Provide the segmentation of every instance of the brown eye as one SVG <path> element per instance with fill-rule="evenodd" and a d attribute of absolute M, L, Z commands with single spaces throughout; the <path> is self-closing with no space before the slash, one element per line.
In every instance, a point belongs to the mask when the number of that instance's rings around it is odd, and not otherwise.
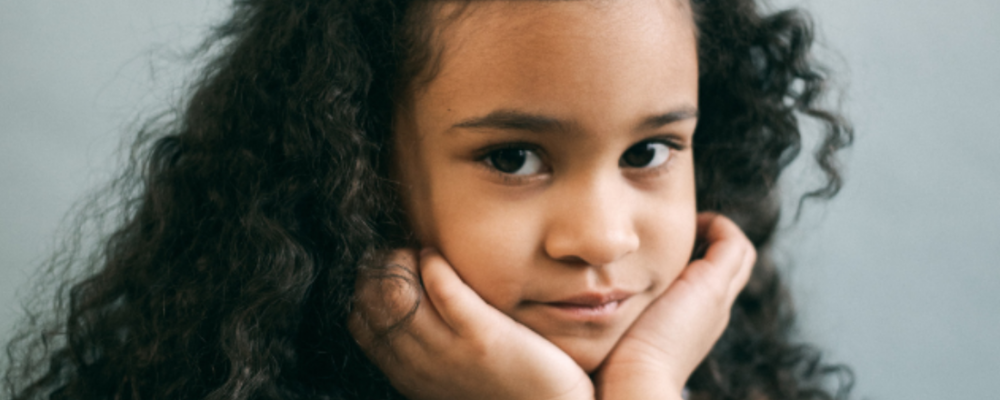
<path fill-rule="evenodd" d="M 620 163 L 621 167 L 634 168 L 653 168 L 662 165 L 669 159 L 671 150 L 666 144 L 658 142 L 646 141 L 637 144 L 627 149 L 621 158 Z"/>
<path fill-rule="evenodd" d="M 492 167 L 499 171 L 507 174 L 520 175 L 527 175 L 536 174 L 540 172 L 543 165 L 540 158 L 534 151 L 521 148 L 507 148 L 493 151 L 487 155 L 486 160 Z"/>

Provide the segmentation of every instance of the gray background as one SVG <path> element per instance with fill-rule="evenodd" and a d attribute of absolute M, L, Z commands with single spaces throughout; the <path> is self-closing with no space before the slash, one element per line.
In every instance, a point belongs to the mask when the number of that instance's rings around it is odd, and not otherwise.
<path fill-rule="evenodd" d="M 836 69 L 839 82 L 847 87 L 842 97 L 844 107 L 857 126 L 858 141 L 846 156 L 848 185 L 833 203 L 810 207 L 798 225 L 787 224 L 777 256 L 795 267 L 788 272 L 802 317 L 803 334 L 835 360 L 851 364 L 859 377 L 855 394 L 872 399 L 996 399 L 995 381 L 1000 375 L 1000 240 L 1000 160 L 1000 139 L 996 127 L 1000 108 L 1000 2 L 979 0 L 882 2 L 855 0 L 784 1 L 810 9 L 818 22 L 821 58 Z M 134 122 L 171 104 L 190 69 L 177 61 L 177 55 L 191 48 L 226 9 L 221 1 L 174 0 L 167 2 L 112 0 L 0 0 L 0 333 L 9 331 L 20 314 L 16 291 L 25 286 L 35 268 L 53 248 L 62 219 L 73 202 L 108 179 L 115 167 L 115 152 L 124 133 L 133 130 Z M 792 194 L 810 180 L 803 163 L 785 177 Z"/>

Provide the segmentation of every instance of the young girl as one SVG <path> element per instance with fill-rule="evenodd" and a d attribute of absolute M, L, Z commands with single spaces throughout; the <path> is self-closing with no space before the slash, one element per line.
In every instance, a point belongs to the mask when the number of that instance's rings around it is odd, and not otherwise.
<path fill-rule="evenodd" d="M 783 285 L 766 252 L 780 218 L 776 179 L 800 151 L 799 115 L 815 117 L 826 126 L 817 159 L 828 181 L 811 196 L 830 197 L 841 187 L 833 156 L 852 139 L 849 127 L 836 114 L 816 107 L 826 79 L 809 58 L 810 28 L 794 11 L 763 17 L 752 0 L 411 1 L 242 0 L 215 39 L 221 49 L 194 90 L 177 122 L 150 143 L 141 134 L 136 197 L 126 199 L 127 219 L 105 242 L 94 262 L 96 272 L 68 289 L 65 319 L 13 342 L 6 382 L 11 398 L 100 399 L 358 399 L 381 398 L 440 399 L 679 399 L 684 391 L 699 399 L 827 399 L 846 396 L 850 373 L 821 362 L 815 349 L 792 342 L 793 313 Z M 837 392 L 829 391 L 830 378 L 845 378 Z"/>

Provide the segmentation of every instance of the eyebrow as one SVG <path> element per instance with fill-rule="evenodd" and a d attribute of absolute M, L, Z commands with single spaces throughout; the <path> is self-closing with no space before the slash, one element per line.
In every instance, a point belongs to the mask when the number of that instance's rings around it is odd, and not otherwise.
<path fill-rule="evenodd" d="M 652 130 L 680 121 L 690 119 L 697 119 L 699 116 L 699 112 L 697 108 L 692 106 L 683 106 L 681 108 L 657 115 L 652 116 L 647 118 L 639 125 L 638 130 Z"/>
<path fill-rule="evenodd" d="M 556 131 L 568 132 L 573 127 L 579 125 L 574 121 L 564 121 L 553 117 L 510 109 L 501 109 L 492 112 L 485 116 L 471 118 L 460 122 L 452 126 L 452 128 L 512 130 L 540 133 Z M 696 107 L 689 106 L 684 106 L 668 112 L 647 117 L 637 126 L 635 130 L 653 130 L 678 121 L 694 118 L 698 118 L 699 113 Z"/>
<path fill-rule="evenodd" d="M 510 109 L 500 109 L 492 112 L 485 116 L 472 118 L 453 125 L 453 128 L 482 128 L 504 130 L 516 130 L 534 132 L 559 131 L 568 131 L 569 124 L 556 118 Z"/>

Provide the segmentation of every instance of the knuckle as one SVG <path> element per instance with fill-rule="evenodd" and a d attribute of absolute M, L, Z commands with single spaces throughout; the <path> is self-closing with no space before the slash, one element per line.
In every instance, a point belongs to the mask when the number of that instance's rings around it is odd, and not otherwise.
<path fill-rule="evenodd" d="M 711 308 L 716 309 L 725 305 L 728 296 L 728 287 L 717 279 L 713 279 L 709 274 L 704 274 L 687 282 L 693 291 L 697 293 L 700 298 Z"/>
<path fill-rule="evenodd" d="M 372 276 L 364 278 L 367 280 L 355 294 L 352 312 L 352 317 L 348 324 L 359 330 L 365 328 L 376 333 L 386 332 L 414 313 L 419 305 L 420 297 L 420 291 L 408 280 L 392 274 L 379 274 L 379 276 Z"/>
<path fill-rule="evenodd" d="M 706 279 L 699 282 L 699 289 L 707 298 L 708 303 L 716 308 L 727 306 L 728 300 L 728 285 L 726 282 L 722 282 L 717 279 L 710 280 Z"/>
<path fill-rule="evenodd" d="M 396 277 L 387 277 L 379 282 L 381 298 L 385 300 L 385 311 L 393 317 L 398 318 L 410 313 L 418 304 L 420 297 L 420 293 L 419 288 L 415 286 L 414 282 Z"/>

